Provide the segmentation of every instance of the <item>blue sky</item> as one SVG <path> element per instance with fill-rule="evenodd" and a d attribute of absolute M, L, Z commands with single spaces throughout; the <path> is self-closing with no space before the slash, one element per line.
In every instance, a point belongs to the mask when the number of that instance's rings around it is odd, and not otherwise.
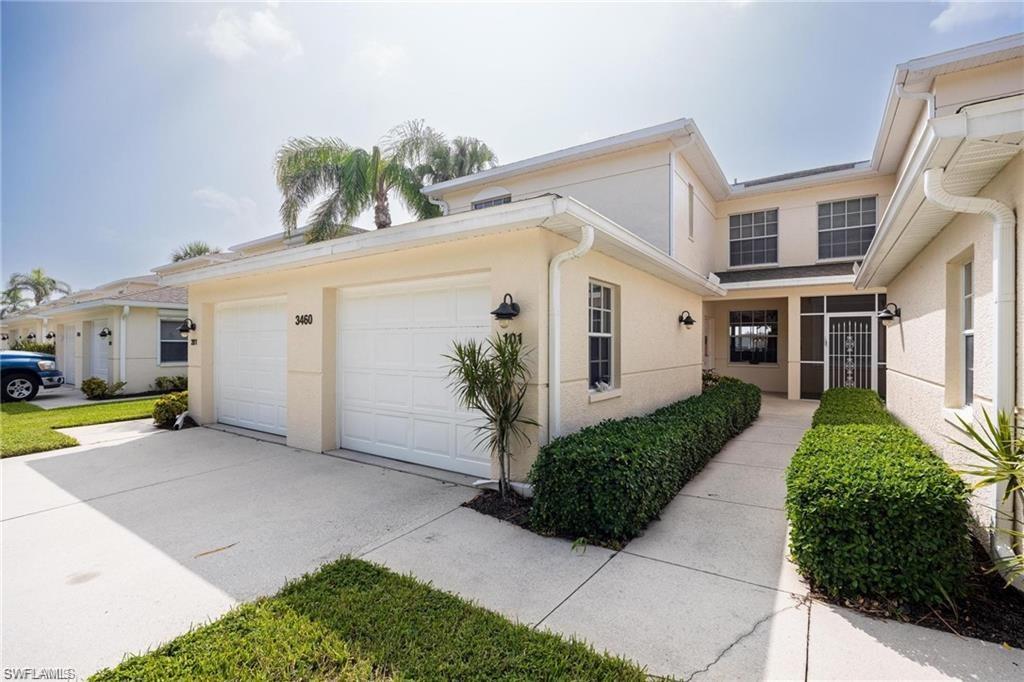
<path fill-rule="evenodd" d="M 39 266 L 79 288 L 149 271 L 185 240 L 201 239 L 222 247 L 279 230 L 272 162 L 275 149 L 290 136 L 333 135 L 353 144 L 370 146 L 394 124 L 417 117 L 450 135 L 474 135 L 488 142 L 505 162 L 685 116 L 695 118 L 728 177 L 743 179 L 869 157 L 894 67 L 899 62 L 1024 30 L 1019 4 L 924 3 L 892 4 L 547 5 L 138 4 L 2 3 L 2 276 Z M 396 224 L 407 215 L 395 207 Z"/>

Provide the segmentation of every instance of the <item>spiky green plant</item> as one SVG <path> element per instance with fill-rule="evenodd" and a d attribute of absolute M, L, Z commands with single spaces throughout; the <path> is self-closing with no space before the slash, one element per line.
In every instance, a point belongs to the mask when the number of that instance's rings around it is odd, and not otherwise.
<path fill-rule="evenodd" d="M 485 445 L 499 464 L 499 490 L 503 498 L 507 497 L 511 489 L 510 475 L 511 453 L 516 444 L 530 443 L 525 427 L 538 425 L 536 421 L 523 415 L 530 373 L 526 360 L 528 354 L 518 334 L 498 334 L 484 341 L 470 340 L 453 342 L 451 355 L 443 356 L 450 362 L 448 374 L 451 387 L 464 407 L 481 412 L 484 423 L 478 426 L 478 445 Z"/>
<path fill-rule="evenodd" d="M 1004 492 L 995 511 L 997 515 L 1006 521 L 1006 527 L 998 523 L 992 531 L 1010 536 L 1009 544 L 1013 552 L 1012 556 L 997 558 L 996 567 L 1005 574 L 1008 585 L 1020 577 L 1024 577 L 1024 529 L 1021 524 L 1024 517 L 1024 445 L 1018 436 L 1012 418 L 1005 412 L 1000 410 L 995 420 L 983 409 L 984 422 L 980 428 L 958 416 L 961 427 L 968 436 L 969 441 L 948 440 L 976 456 L 979 462 L 965 466 L 960 472 L 977 478 L 971 486 L 975 490 L 995 485 L 1005 484 Z"/>

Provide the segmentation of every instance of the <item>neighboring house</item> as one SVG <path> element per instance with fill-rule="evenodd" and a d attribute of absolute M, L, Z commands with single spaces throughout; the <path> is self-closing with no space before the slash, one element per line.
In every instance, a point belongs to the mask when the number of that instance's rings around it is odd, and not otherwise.
<path fill-rule="evenodd" d="M 317 451 L 345 448 L 478 475 L 490 473 L 489 457 L 472 446 L 473 416 L 459 409 L 446 387 L 443 355 L 454 338 L 482 338 L 502 329 L 489 313 L 509 293 L 522 308 L 507 330 L 522 335 L 534 362 L 528 414 L 539 422 L 531 446 L 516 454 L 513 475 L 523 478 L 540 443 L 601 420 L 642 413 L 699 391 L 701 367 L 741 378 L 793 399 L 817 397 L 832 385 L 878 389 L 914 427 L 913 412 L 899 408 L 908 363 L 944 362 L 941 350 L 904 347 L 909 314 L 921 320 L 920 342 L 937 343 L 947 335 L 946 294 L 919 310 L 912 298 L 936 294 L 947 275 L 924 274 L 900 288 L 900 272 L 931 234 L 907 228 L 917 214 L 938 232 L 954 214 L 932 210 L 912 188 L 928 165 L 950 165 L 958 193 L 976 192 L 989 182 L 1014 207 L 1021 203 L 1019 152 L 1024 120 L 1024 38 L 1018 35 L 898 66 L 871 160 L 729 184 L 692 119 L 683 119 L 513 163 L 423 189 L 445 216 L 315 244 L 276 235 L 237 246 L 227 253 L 156 268 L 164 284 L 189 287 L 189 315 L 196 325 L 189 348 L 190 414 L 202 423 L 218 421 L 286 436 L 289 445 Z M 945 258 L 964 259 L 973 243 L 976 272 L 992 269 L 984 219 L 957 219 L 978 226 L 926 262 L 945 273 Z M 993 364 L 977 362 L 974 393 L 989 398 Z M 904 308 L 900 324 L 886 331 L 876 313 L 891 301 Z M 976 275 L 971 293 L 984 302 L 986 279 Z M 927 91 L 938 98 L 935 118 L 922 98 Z M 974 348 L 981 359 L 987 343 L 979 330 Z M 1021 381 L 1012 359 L 1007 371 Z M 978 312 L 975 329 L 988 319 Z"/>
<path fill-rule="evenodd" d="M 33 307 L 3 320 L 3 333 L 8 335 L 7 346 L 16 340 L 55 344 L 58 365 L 69 385 L 80 385 L 83 378 L 98 377 L 110 382 L 126 381 L 125 393 L 151 391 L 155 377 L 187 374 L 187 343 L 178 330 L 187 315 L 187 292 L 185 288 L 161 285 L 155 274 L 119 280 Z"/>

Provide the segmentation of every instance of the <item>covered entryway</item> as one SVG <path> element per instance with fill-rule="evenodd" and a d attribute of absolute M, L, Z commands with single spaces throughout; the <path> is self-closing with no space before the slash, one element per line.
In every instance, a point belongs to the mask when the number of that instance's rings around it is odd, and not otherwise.
<path fill-rule="evenodd" d="M 338 333 L 338 404 L 340 447 L 476 476 L 490 476 L 489 453 L 476 445 L 478 417 L 460 408 L 448 385 L 445 355 L 450 353 L 452 340 L 485 339 L 490 333 L 491 292 L 487 274 L 481 274 L 342 289 L 339 298 Z"/>
<path fill-rule="evenodd" d="M 88 376 L 100 378 L 106 381 L 111 381 L 110 370 L 111 335 L 100 336 L 104 329 L 109 329 L 107 319 L 92 320 L 89 336 L 89 353 L 90 363 Z"/>
<path fill-rule="evenodd" d="M 215 310 L 214 388 L 217 422 L 286 436 L 287 415 L 286 314 L 284 297 L 218 304 Z"/>

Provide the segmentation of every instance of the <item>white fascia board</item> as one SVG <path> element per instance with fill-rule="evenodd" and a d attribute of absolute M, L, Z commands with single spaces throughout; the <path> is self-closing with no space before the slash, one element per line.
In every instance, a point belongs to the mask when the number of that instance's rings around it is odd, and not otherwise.
<path fill-rule="evenodd" d="M 797 190 L 875 177 L 879 175 L 871 160 L 856 162 L 853 168 L 766 183 L 747 188 L 739 184 L 730 186 L 730 191 L 727 200 L 731 200 L 772 193 Z"/>
<path fill-rule="evenodd" d="M 170 263 L 152 268 L 150 271 L 160 276 L 166 273 L 190 269 L 204 264 L 224 262 L 232 260 L 230 257 L 220 254 L 204 254 L 206 255 L 197 256 L 184 260 Z"/>
<path fill-rule="evenodd" d="M 187 310 L 187 303 L 136 301 L 128 299 L 98 299 L 47 311 L 46 318 L 50 318 L 91 309 L 105 307 L 115 307 L 122 308 L 126 306 L 133 308 L 157 308 L 183 310 Z"/>
<path fill-rule="evenodd" d="M 1022 56 L 1024 56 L 1024 33 L 1019 33 L 992 40 L 908 61 L 897 66 L 897 70 L 907 72 L 906 81 L 911 82 L 969 68 L 975 68 Z"/>
<path fill-rule="evenodd" d="M 840 275 L 794 278 L 727 283 L 722 285 L 727 291 L 809 286 L 843 284 L 852 284 L 855 276 L 851 275 Z"/>
<path fill-rule="evenodd" d="M 436 197 L 453 190 L 466 188 L 529 172 L 533 172 L 547 168 L 648 144 L 686 134 L 690 119 L 685 118 L 563 149 L 485 170 L 474 174 L 431 185 L 420 189 L 424 195 Z"/>

